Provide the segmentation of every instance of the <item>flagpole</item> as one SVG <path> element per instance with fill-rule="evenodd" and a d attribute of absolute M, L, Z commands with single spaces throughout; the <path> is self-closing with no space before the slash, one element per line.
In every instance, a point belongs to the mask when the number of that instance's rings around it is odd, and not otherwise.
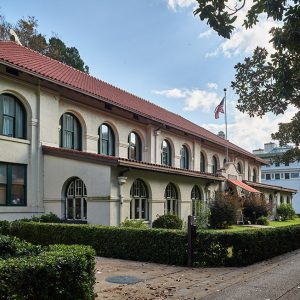
<path fill-rule="evenodd" d="M 226 147 L 226 160 L 227 164 L 229 162 L 228 153 L 228 139 L 227 124 L 227 103 L 226 90 L 227 92 L 226 88 L 224 88 L 224 92 L 225 106 L 225 131 Z"/>

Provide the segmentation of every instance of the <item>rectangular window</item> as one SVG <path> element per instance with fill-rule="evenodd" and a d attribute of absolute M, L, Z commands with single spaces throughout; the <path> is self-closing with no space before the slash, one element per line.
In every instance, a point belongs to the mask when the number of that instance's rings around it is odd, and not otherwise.
<path fill-rule="evenodd" d="M 285 166 L 289 166 L 289 162 L 285 162 Z"/>
<path fill-rule="evenodd" d="M 280 178 L 280 173 L 275 173 L 275 180 L 279 180 Z"/>
<path fill-rule="evenodd" d="M 22 165 L 12 164 L 0 163 L 0 205 L 13 206 L 17 205 L 24 206 L 26 205 L 26 166 Z"/>
<path fill-rule="evenodd" d="M 266 180 L 271 180 L 271 174 L 266 174 Z"/>
<path fill-rule="evenodd" d="M 292 173 L 291 174 L 291 178 L 296 179 L 294 178 L 299 178 L 299 173 L 294 173 L 296 172 Z"/>
<path fill-rule="evenodd" d="M 275 162 L 275 167 L 279 167 L 280 165 L 280 163 L 279 162 Z"/>
<path fill-rule="evenodd" d="M 274 174 L 271 174 L 271 178 L 274 179 Z"/>
<path fill-rule="evenodd" d="M 285 179 L 290 179 L 290 173 L 285 173 Z"/>
<path fill-rule="evenodd" d="M 261 179 L 265 179 L 265 174 L 262 174 L 261 177 Z"/>

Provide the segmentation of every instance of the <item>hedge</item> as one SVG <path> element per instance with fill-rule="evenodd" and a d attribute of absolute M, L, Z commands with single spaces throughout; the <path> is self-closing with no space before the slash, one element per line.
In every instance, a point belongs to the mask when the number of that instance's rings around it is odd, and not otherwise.
<path fill-rule="evenodd" d="M 185 265 L 187 260 L 187 242 L 186 233 L 180 230 L 152 229 L 143 229 L 87 225 L 63 224 L 53 224 L 29 222 L 12 222 L 9 226 L 4 228 L 2 232 L 18 237 L 34 244 L 46 245 L 53 244 L 79 244 L 92 246 L 95 250 L 98 256 L 161 263 L 180 265 Z"/>
<path fill-rule="evenodd" d="M 142 261 L 148 261 L 167 264 L 186 265 L 187 261 L 187 233 L 179 230 L 153 229 L 143 229 L 112 227 L 84 225 L 55 224 L 14 222 L 8 225 L 4 225 L 1 230 L 6 233 L 36 244 L 46 245 L 53 244 L 80 244 L 92 246 L 99 256 Z M 254 230 L 248 230 L 230 233 L 212 232 L 205 230 L 197 232 L 193 245 L 193 257 L 195 266 L 237 266 L 248 265 L 257 262 L 300 248 L 300 224 L 292 226 Z"/>
<path fill-rule="evenodd" d="M 32 299 L 47 300 L 45 299 L 87 300 L 94 299 L 93 287 L 95 280 L 95 252 L 91 247 L 83 246 L 77 246 L 53 245 L 44 248 L 23 242 L 15 238 L 11 238 L 0 236 L 0 246 L 2 255 L 0 261 L 0 299 L 10 300 L 15 299 L 21 300 Z M 8 250 L 6 254 L 4 248 Z"/>

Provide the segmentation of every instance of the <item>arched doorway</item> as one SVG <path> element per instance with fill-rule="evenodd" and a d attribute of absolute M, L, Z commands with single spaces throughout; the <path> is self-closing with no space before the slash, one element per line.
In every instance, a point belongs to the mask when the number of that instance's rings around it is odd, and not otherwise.
<path fill-rule="evenodd" d="M 87 218 L 87 192 L 86 187 L 84 183 L 81 179 L 77 178 L 73 178 L 68 184 L 66 190 L 65 214 L 65 216 L 66 220 L 86 220 Z"/>

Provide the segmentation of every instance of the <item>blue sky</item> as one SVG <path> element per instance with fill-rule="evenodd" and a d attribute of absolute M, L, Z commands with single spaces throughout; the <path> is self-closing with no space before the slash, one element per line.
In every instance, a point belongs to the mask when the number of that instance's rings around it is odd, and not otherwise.
<path fill-rule="evenodd" d="M 273 21 L 263 20 L 254 30 L 247 31 L 242 28 L 243 11 L 236 24 L 237 28 L 231 40 L 222 39 L 192 13 L 196 3 L 192 0 L 75 0 L 25 0 L 12 0 L 6 1 L 0 0 L 0 9 L 10 23 L 15 23 L 20 17 L 35 16 L 39 22 L 39 31 L 49 37 L 55 32 L 68 46 L 76 46 L 89 69 L 92 75 L 164 107 L 216 133 L 220 130 L 224 130 L 224 116 L 215 121 L 213 112 L 215 107 L 223 97 L 223 87 L 228 89 L 228 104 L 229 140 L 249 150 L 259 147 L 270 140 L 270 133 L 275 130 L 278 122 L 287 120 L 291 114 L 277 118 L 269 115 L 262 119 L 251 119 L 237 111 L 235 107 L 237 97 L 230 88 L 230 83 L 234 78 L 234 65 L 250 55 L 255 45 L 264 45 L 270 50 L 268 29 L 273 25 Z"/>

